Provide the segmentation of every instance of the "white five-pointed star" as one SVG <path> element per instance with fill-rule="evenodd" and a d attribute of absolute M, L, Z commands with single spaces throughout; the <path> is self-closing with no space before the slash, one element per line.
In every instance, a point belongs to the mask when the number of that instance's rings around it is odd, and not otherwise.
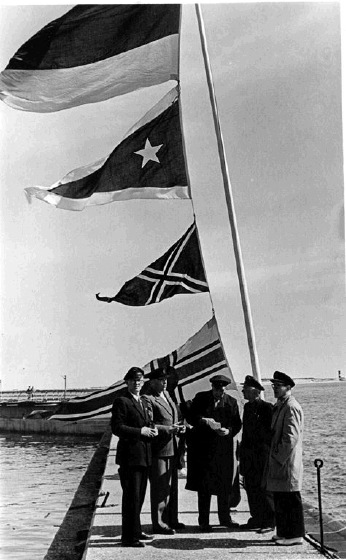
<path fill-rule="evenodd" d="M 143 157 L 142 164 L 142 169 L 149 161 L 153 161 L 159 163 L 161 163 L 160 162 L 156 154 L 157 154 L 158 150 L 162 147 L 162 144 L 157 146 L 152 146 L 148 138 L 147 138 L 144 149 L 134 152 L 142 157 Z"/>

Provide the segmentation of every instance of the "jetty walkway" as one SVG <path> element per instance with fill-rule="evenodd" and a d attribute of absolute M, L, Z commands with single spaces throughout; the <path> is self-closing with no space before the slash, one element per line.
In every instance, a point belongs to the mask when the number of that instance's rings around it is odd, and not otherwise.
<path fill-rule="evenodd" d="M 186 525 L 185 529 L 171 536 L 159 535 L 143 548 L 123 548 L 120 543 L 121 533 L 121 502 L 122 492 L 115 462 L 116 438 L 112 436 L 105 470 L 82 560 L 114 560 L 118 558 L 122 560 L 134 560 L 138 558 L 145 560 L 161 560 L 166 558 L 172 560 L 219 560 L 229 558 L 233 560 L 259 560 L 271 558 L 279 559 L 314 559 L 318 557 L 341 558 L 346 556 L 333 554 L 322 554 L 316 547 L 316 541 L 308 536 L 300 546 L 280 547 L 270 540 L 274 533 L 258 534 L 253 531 L 231 530 L 219 526 L 215 509 L 216 497 L 212 498 L 211 524 L 215 526 L 212 533 L 200 533 L 197 522 L 197 493 L 185 490 L 185 477 L 179 478 L 179 519 Z M 249 517 L 246 495 L 242 488 L 242 498 L 240 504 L 232 513 L 233 520 L 244 525 Z M 142 527 L 145 532 L 151 533 L 149 486 L 142 512 Z M 308 519 L 307 530 L 318 531 L 318 527 Z"/>

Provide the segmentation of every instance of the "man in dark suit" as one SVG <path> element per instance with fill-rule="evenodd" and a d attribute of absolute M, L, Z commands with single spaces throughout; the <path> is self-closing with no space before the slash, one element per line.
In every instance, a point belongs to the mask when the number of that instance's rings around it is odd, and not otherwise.
<path fill-rule="evenodd" d="M 149 394 L 143 395 L 143 399 L 146 399 L 154 424 L 158 431 L 158 436 L 152 442 L 152 465 L 150 470 L 151 496 L 151 514 L 154 533 L 163 534 L 174 534 L 176 529 L 181 529 L 185 527 L 178 520 L 178 434 L 185 432 L 185 426 L 179 424 L 178 409 L 167 391 L 167 380 L 173 368 L 159 368 L 149 374 L 150 384 Z"/>
<path fill-rule="evenodd" d="M 242 439 L 240 449 L 240 473 L 243 477 L 251 516 L 243 528 L 250 529 L 257 529 L 259 533 L 265 533 L 275 529 L 274 503 L 272 493 L 265 490 L 264 473 L 269 454 L 271 438 L 271 425 L 273 405 L 261 399 L 261 392 L 265 388 L 252 376 L 246 375 L 242 391 L 245 399 L 248 401 L 244 406 Z"/>
<path fill-rule="evenodd" d="M 220 525 L 232 528 L 239 526 L 230 518 L 230 500 L 236 469 L 234 456 L 233 439 L 241 429 L 241 421 L 238 406 L 236 399 L 225 393 L 225 388 L 232 380 L 223 375 L 216 375 L 210 379 L 212 390 L 196 394 L 189 408 L 187 420 L 194 427 L 188 432 L 187 489 L 198 492 L 199 525 L 202 532 L 213 530 L 209 521 L 211 498 L 212 494 L 217 496 L 218 514 Z"/>
<path fill-rule="evenodd" d="M 153 539 L 141 531 L 140 515 L 146 492 L 148 473 L 152 458 L 151 451 L 151 442 L 157 435 L 157 431 L 151 421 L 147 405 L 139 395 L 143 384 L 143 370 L 137 367 L 132 367 L 126 374 L 124 378 L 128 389 L 125 395 L 115 399 L 112 410 L 111 426 L 113 434 L 119 437 L 116 455 L 116 462 L 119 466 L 119 476 L 123 492 L 122 503 L 122 545 L 129 547 L 144 547 L 144 541 Z"/>

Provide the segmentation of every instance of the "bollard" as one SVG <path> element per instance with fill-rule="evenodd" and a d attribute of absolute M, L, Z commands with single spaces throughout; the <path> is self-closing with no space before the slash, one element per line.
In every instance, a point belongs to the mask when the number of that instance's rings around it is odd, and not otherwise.
<path fill-rule="evenodd" d="M 108 492 L 110 491 L 107 491 L 103 500 L 100 506 L 101 507 L 105 507 L 107 501 L 110 493 Z"/>
<path fill-rule="evenodd" d="M 323 555 L 324 549 L 324 543 L 323 526 L 322 509 L 321 488 L 321 480 L 320 471 L 323 466 L 323 461 L 320 459 L 315 459 L 314 464 L 317 470 L 317 474 L 318 496 L 319 512 L 320 532 L 320 536 L 321 552 Z"/>

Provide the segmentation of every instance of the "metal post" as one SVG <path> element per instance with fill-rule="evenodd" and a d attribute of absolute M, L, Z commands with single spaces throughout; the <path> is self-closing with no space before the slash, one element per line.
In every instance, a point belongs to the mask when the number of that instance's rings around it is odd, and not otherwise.
<path fill-rule="evenodd" d="M 66 400 L 66 380 L 67 376 L 65 375 L 63 376 L 64 380 L 64 400 Z"/>
<path fill-rule="evenodd" d="M 319 513 L 320 531 L 320 535 L 321 553 L 323 553 L 324 549 L 324 545 L 323 524 L 322 509 L 321 488 L 321 484 L 320 469 L 321 469 L 323 465 L 323 461 L 320 459 L 315 459 L 314 464 L 317 470 L 317 475 L 318 495 Z"/>
<path fill-rule="evenodd" d="M 211 104 L 217 141 L 225 194 L 232 235 L 233 245 L 240 291 L 246 331 L 251 362 L 253 375 L 261 383 L 261 378 L 251 314 L 250 305 L 245 277 L 240 244 L 237 227 L 233 198 L 226 159 L 220 123 L 219 120 L 215 94 L 213 85 L 212 76 L 207 49 L 204 27 L 200 6 L 197 4 L 195 5 L 201 40 L 202 50 L 204 60 L 210 100 Z"/>

